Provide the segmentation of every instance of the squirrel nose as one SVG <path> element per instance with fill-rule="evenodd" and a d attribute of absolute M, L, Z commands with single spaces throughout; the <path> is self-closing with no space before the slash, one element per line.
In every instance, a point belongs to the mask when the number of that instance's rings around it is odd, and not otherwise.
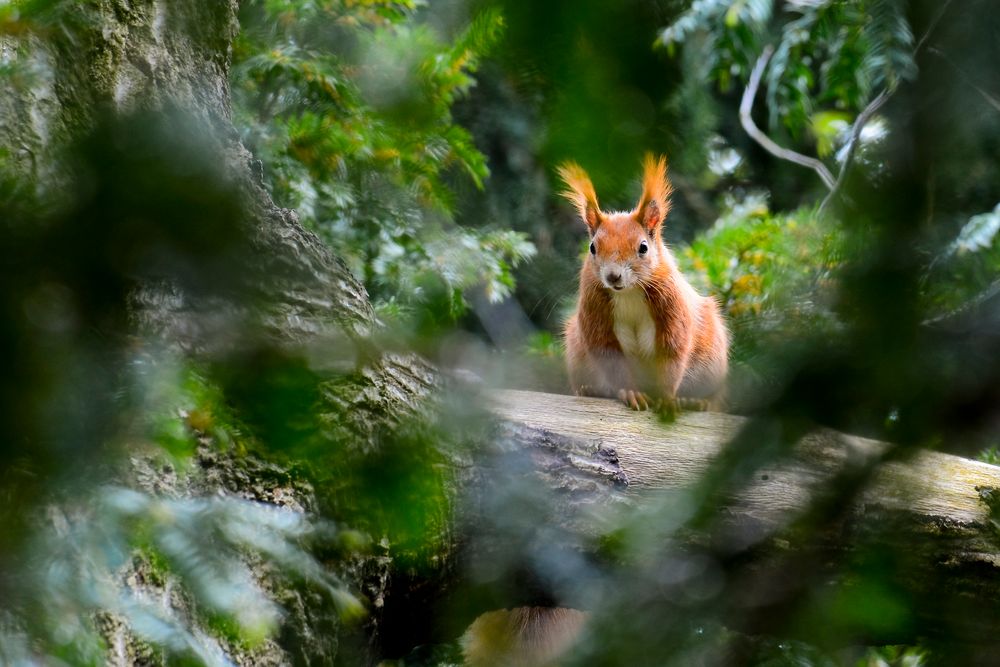
<path fill-rule="evenodd" d="M 618 284 L 621 280 L 621 273 L 616 271 L 609 271 L 606 275 L 606 279 L 609 283 L 614 284 Z"/>

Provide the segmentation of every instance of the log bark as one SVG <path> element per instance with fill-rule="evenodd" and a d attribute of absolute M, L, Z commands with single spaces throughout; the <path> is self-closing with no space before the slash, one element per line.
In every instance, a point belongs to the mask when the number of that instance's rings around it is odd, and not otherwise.
<path fill-rule="evenodd" d="M 664 425 L 653 412 L 628 413 L 616 401 L 511 390 L 492 393 L 493 410 L 503 419 L 535 432 L 539 445 L 554 436 L 596 453 L 578 465 L 615 483 L 625 498 L 638 498 L 651 491 L 680 488 L 697 482 L 729 441 L 747 422 L 746 418 L 721 413 L 684 412 L 674 424 Z M 905 512 L 924 521 L 936 521 L 951 526 L 950 530 L 985 531 L 990 525 L 990 508 L 981 495 L 983 489 L 1000 488 L 1000 467 L 938 452 L 922 451 L 911 461 L 886 463 L 855 509 L 860 517 L 870 508 Z M 782 525 L 791 514 L 803 507 L 816 488 L 849 462 L 874 461 L 887 449 L 886 443 L 830 431 L 819 431 L 802 440 L 792 461 L 759 470 L 759 477 L 735 500 L 741 511 L 767 525 Z M 986 563 L 997 559 L 992 550 L 977 554 Z M 964 556 L 974 556 L 975 549 Z"/>
<path fill-rule="evenodd" d="M 782 603 L 783 588 L 794 587 L 793 555 L 798 548 L 816 572 L 805 579 L 815 586 L 841 586 L 844 572 L 833 567 L 824 582 L 826 565 L 851 557 L 852 549 L 884 546 L 905 554 L 905 564 L 892 577 L 915 602 L 913 636 L 879 636 L 877 628 L 868 639 L 874 644 L 916 640 L 918 636 L 993 645 L 1000 623 L 995 601 L 1000 597 L 1000 534 L 993 511 L 1000 486 L 1000 467 L 924 449 L 908 457 L 885 456 L 893 448 L 887 443 L 820 429 L 803 437 L 788 454 L 753 471 L 712 511 L 711 534 L 677 531 L 699 549 L 710 539 L 712 552 L 722 560 L 737 552 L 746 562 L 730 574 L 732 595 L 745 597 L 731 617 L 736 627 L 765 634 L 775 629 L 760 620 Z M 547 487 L 556 512 L 538 520 L 556 520 L 572 549 L 596 552 L 596 539 L 608 526 L 595 518 L 594 507 L 623 507 L 634 513 L 664 494 L 697 487 L 750 421 L 740 416 L 686 411 L 672 424 L 663 424 L 655 414 L 631 412 L 615 401 L 510 390 L 492 392 L 487 400 L 504 424 L 507 446 L 522 449 L 531 460 L 533 483 Z M 873 470 L 830 528 L 796 546 L 794 527 L 847 471 Z M 493 519 L 476 515 L 469 524 L 482 526 Z M 748 607 L 760 618 L 748 624 Z M 473 549 L 472 560 L 483 557 Z"/>

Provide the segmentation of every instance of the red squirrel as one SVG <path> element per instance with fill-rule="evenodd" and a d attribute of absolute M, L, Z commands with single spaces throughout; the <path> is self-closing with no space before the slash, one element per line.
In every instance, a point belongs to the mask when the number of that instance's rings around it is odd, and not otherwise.
<path fill-rule="evenodd" d="M 685 406 L 718 408 L 722 399 L 728 366 L 728 334 L 716 300 L 698 295 L 678 269 L 676 262 L 661 238 L 662 223 L 669 210 L 670 185 L 666 175 L 666 160 L 647 155 L 644 162 L 643 193 L 632 212 L 606 213 L 600 210 L 592 183 L 583 169 L 571 162 L 558 169 L 568 188 L 564 194 L 575 204 L 590 233 L 590 252 L 581 268 L 578 308 L 566 323 L 565 338 L 570 385 L 578 395 L 617 397 L 637 411 L 654 406 L 657 398 L 669 411 L 677 408 L 679 398 Z M 469 627 L 461 642 L 467 667 L 507 666 L 536 667 L 558 664 L 586 632 L 588 613 L 570 609 L 525 607 L 484 613 Z"/>
<path fill-rule="evenodd" d="M 721 406 L 728 367 L 729 336 L 716 299 L 700 296 L 686 280 L 662 238 L 662 224 L 670 208 L 671 186 L 667 177 L 666 159 L 647 154 L 644 161 L 642 195 L 631 212 L 601 212 L 592 182 L 580 165 L 570 162 L 558 169 L 568 189 L 562 194 L 574 203 L 589 231 L 591 243 L 580 273 L 578 307 L 565 326 L 566 357 L 571 387 L 577 395 L 618 398 L 634 410 L 643 410 L 658 404 L 671 412 L 679 406 L 717 409 Z"/>

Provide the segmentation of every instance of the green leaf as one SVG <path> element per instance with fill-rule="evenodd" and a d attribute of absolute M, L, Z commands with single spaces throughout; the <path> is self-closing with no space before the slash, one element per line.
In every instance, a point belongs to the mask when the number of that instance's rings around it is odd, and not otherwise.
<path fill-rule="evenodd" d="M 992 211 L 974 216 L 964 225 L 951 247 L 951 252 L 960 254 L 968 252 L 976 252 L 991 247 L 1000 227 L 1000 203 Z"/>
<path fill-rule="evenodd" d="M 850 125 L 850 116 L 847 112 L 835 111 L 822 111 L 812 114 L 810 121 L 810 126 L 817 143 L 817 152 L 820 157 L 827 157 L 834 151 L 837 139 Z"/>

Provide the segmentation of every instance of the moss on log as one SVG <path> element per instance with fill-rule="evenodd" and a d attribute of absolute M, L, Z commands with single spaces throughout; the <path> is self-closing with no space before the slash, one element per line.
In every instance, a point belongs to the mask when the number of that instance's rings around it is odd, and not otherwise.
<path fill-rule="evenodd" d="M 764 611 L 804 593 L 784 590 L 795 586 L 796 568 L 813 567 L 817 573 L 804 578 L 810 585 L 833 587 L 845 585 L 833 564 L 851 560 L 853 549 L 886 547 L 904 556 L 892 578 L 913 603 L 914 636 L 881 636 L 873 628 L 872 643 L 915 641 L 918 635 L 979 644 L 991 642 L 1000 626 L 1000 614 L 994 601 L 1000 597 L 1000 535 L 991 506 L 1000 488 L 1000 467 L 923 449 L 907 457 L 891 455 L 890 444 L 819 429 L 802 438 L 788 454 L 753 471 L 713 511 L 713 539 L 724 545 L 722 552 L 741 551 L 746 561 L 730 575 L 732 591 L 742 588 L 743 605 L 760 605 L 759 619 L 772 617 Z M 488 396 L 494 412 L 505 422 L 519 445 L 531 453 L 536 478 L 550 485 L 565 505 L 559 513 L 569 519 L 561 526 L 579 539 L 574 548 L 590 549 L 592 536 L 605 529 L 590 518 L 593 504 L 641 507 L 665 491 L 695 488 L 749 420 L 732 415 L 686 411 L 672 424 L 663 424 L 655 414 L 631 412 L 615 401 L 519 391 L 497 391 Z M 836 521 L 810 542 L 795 544 L 796 526 L 850 471 L 866 471 L 848 506 L 835 510 Z M 774 629 L 763 620 L 744 629 L 766 633 Z"/>

